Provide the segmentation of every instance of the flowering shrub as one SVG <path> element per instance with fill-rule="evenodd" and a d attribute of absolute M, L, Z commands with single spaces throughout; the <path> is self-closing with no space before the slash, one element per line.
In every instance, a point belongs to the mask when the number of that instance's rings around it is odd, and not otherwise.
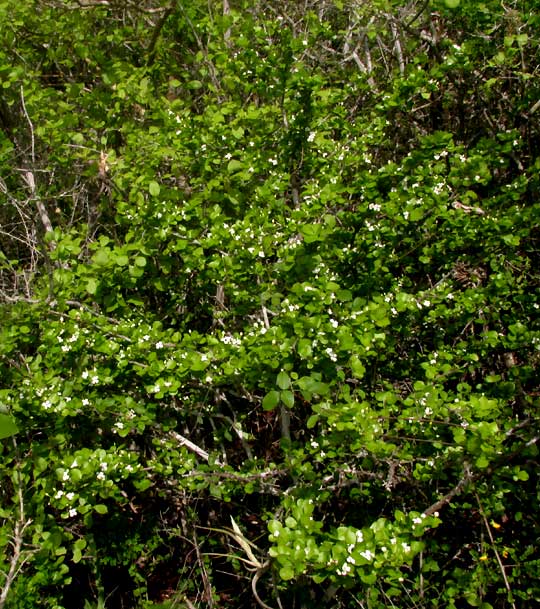
<path fill-rule="evenodd" d="M 500 2 L 318 2 L 301 9 L 295 2 L 56 2 L 0 2 L 0 78 L 3 92 L 0 102 L 0 318 L 0 608 L 301 606 L 356 607 L 535 607 L 539 601 L 538 510 L 539 215 L 538 12 L 533 1 L 512 9 Z"/>

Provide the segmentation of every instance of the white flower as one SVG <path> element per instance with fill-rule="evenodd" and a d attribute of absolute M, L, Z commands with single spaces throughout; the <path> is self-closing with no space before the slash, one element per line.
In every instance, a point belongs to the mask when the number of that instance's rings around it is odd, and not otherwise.
<path fill-rule="evenodd" d="M 325 349 L 325 351 L 326 353 L 333 362 L 337 361 L 337 355 L 333 350 L 333 349 L 329 347 Z"/>
<path fill-rule="evenodd" d="M 413 519 L 413 523 L 416 524 L 420 524 L 422 523 L 422 519 L 418 517 L 416 517 Z"/>
<path fill-rule="evenodd" d="M 156 349 L 161 349 L 165 346 L 164 345 L 162 341 L 158 341 L 155 346 Z"/>
<path fill-rule="evenodd" d="M 83 371 L 81 375 L 82 379 L 87 379 L 89 375 L 89 373 L 86 369 L 85 371 Z"/>
<path fill-rule="evenodd" d="M 440 195 L 443 191 L 445 186 L 444 182 L 439 182 L 434 186 L 433 190 L 436 195 Z"/>
<path fill-rule="evenodd" d="M 59 499 L 63 496 L 64 492 L 62 490 L 58 490 L 56 494 L 55 495 L 55 499 Z"/>
<path fill-rule="evenodd" d="M 365 550 L 365 551 L 360 552 L 360 555 L 366 559 L 366 560 L 370 561 L 374 558 L 374 554 L 369 550 Z"/>
<path fill-rule="evenodd" d="M 73 492 L 69 492 L 66 494 L 66 498 L 70 501 L 72 501 L 74 499 L 75 495 Z"/>
<path fill-rule="evenodd" d="M 48 409 L 52 406 L 52 402 L 51 404 L 50 400 L 45 400 L 42 405 L 44 407 L 42 408 Z"/>
<path fill-rule="evenodd" d="M 82 405 L 84 406 L 88 406 L 90 403 L 89 399 L 85 398 L 83 398 L 82 401 Z"/>
<path fill-rule="evenodd" d="M 105 478 L 105 474 L 101 471 L 99 472 L 98 472 L 96 476 L 98 480 L 104 480 Z"/>
<path fill-rule="evenodd" d="M 315 138 L 316 134 L 317 133 L 313 132 L 314 131 L 310 132 L 307 138 L 308 143 L 309 142 L 313 142 Z"/>
<path fill-rule="evenodd" d="M 75 517 L 77 514 L 77 510 L 74 508 L 73 508 L 69 510 L 69 517 Z"/>
<path fill-rule="evenodd" d="M 68 481 L 69 479 L 69 473 L 67 470 L 63 472 L 62 479 L 64 481 Z"/>
<path fill-rule="evenodd" d="M 361 530 L 357 530 L 356 535 L 356 541 L 357 543 L 361 543 L 363 540 L 363 533 Z"/>
<path fill-rule="evenodd" d="M 337 574 L 345 576 L 346 575 L 351 571 L 351 568 L 349 564 L 345 563 L 344 563 L 341 569 L 337 569 Z"/>
<path fill-rule="evenodd" d="M 95 385 L 99 383 L 99 377 L 96 375 L 94 375 L 91 379 L 91 384 L 93 384 Z"/>

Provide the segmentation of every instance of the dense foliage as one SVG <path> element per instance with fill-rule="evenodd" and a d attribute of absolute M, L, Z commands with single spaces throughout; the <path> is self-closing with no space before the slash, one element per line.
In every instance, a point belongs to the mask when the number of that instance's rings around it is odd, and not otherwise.
<path fill-rule="evenodd" d="M 540 602 L 538 446 L 540 331 L 540 12 L 536 1 L 382 0 L 77 0 L 0 1 L 0 608 L 314 607 L 343 608 L 533 608 Z"/>

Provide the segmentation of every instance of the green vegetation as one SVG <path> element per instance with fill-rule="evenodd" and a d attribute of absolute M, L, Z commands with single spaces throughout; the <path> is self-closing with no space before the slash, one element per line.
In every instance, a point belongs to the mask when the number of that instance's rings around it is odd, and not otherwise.
<path fill-rule="evenodd" d="M 540 603 L 539 439 L 540 405 L 540 12 L 536 1 L 375 0 L 0 0 L 0 609 L 302 608 L 531 609 Z"/>

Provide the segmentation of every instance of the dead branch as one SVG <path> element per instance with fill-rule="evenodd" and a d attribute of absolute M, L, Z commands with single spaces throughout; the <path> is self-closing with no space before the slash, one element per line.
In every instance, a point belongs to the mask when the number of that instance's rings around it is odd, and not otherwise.
<path fill-rule="evenodd" d="M 19 463 L 17 463 L 15 477 L 17 481 L 18 514 L 13 529 L 12 541 L 9 543 L 12 549 L 9 561 L 9 568 L 7 573 L 2 573 L 4 580 L 0 593 L 0 609 L 4 609 L 9 592 L 17 576 L 31 555 L 31 552 L 23 550 L 25 532 L 32 520 L 26 518 L 25 514 L 22 484 L 19 468 Z M 11 438 L 16 451 L 17 447 L 15 439 Z"/>
<path fill-rule="evenodd" d="M 464 473 L 461 479 L 456 486 L 439 500 L 423 511 L 427 515 L 432 515 L 451 502 L 454 497 L 462 492 L 475 477 L 470 470 L 468 464 L 464 464 Z"/>
<path fill-rule="evenodd" d="M 495 554 L 503 579 L 506 588 L 508 593 L 508 599 L 512 598 L 512 593 L 510 585 L 506 574 L 505 567 L 502 561 L 496 546 L 490 526 L 482 506 L 479 496 L 475 493 L 477 501 L 484 524 L 491 542 L 491 546 Z M 515 601 L 510 601 L 512 608 L 516 609 Z"/>

